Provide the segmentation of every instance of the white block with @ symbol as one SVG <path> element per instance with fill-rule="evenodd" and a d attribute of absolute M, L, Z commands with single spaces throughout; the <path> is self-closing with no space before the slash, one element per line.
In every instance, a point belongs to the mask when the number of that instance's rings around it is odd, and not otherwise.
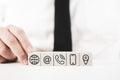
<path fill-rule="evenodd" d="M 41 66 L 53 66 L 53 52 L 41 52 Z"/>

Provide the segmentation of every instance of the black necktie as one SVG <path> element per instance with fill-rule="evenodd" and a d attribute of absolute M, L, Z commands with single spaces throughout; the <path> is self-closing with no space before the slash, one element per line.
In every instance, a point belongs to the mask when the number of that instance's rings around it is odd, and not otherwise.
<path fill-rule="evenodd" d="M 55 0 L 55 22 L 54 37 L 54 51 L 72 51 L 72 43 L 71 34 L 71 30 L 70 15 L 69 4 L 69 0 Z"/>

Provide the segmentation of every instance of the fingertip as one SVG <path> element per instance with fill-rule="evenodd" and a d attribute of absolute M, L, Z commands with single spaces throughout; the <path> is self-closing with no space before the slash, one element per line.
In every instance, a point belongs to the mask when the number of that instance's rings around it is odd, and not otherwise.
<path fill-rule="evenodd" d="M 27 63 L 27 55 L 26 54 L 22 54 L 22 55 L 17 56 L 20 62 L 21 63 L 26 65 Z"/>
<path fill-rule="evenodd" d="M 28 64 L 28 60 L 26 59 L 24 59 L 23 62 L 24 65 L 27 65 Z"/>
<path fill-rule="evenodd" d="M 31 53 L 35 50 L 31 47 L 27 47 L 29 48 L 27 49 L 28 53 Z"/>

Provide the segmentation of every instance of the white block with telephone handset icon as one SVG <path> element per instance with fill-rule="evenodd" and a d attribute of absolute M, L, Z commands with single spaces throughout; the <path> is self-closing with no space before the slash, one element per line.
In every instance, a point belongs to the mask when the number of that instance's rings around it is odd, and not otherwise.
<path fill-rule="evenodd" d="M 54 55 L 54 66 L 66 66 L 67 56 L 66 58 L 66 53 L 64 52 L 55 52 Z"/>

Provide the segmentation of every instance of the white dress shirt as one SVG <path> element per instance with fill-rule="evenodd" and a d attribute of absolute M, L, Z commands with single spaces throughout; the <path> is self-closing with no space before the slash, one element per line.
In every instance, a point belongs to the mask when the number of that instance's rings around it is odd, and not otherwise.
<path fill-rule="evenodd" d="M 71 20 L 72 30 L 73 50 L 75 52 L 90 52 L 93 54 L 93 58 L 96 60 L 106 62 L 114 62 L 118 60 L 119 59 L 120 47 L 120 0 L 70 0 L 70 8 Z M 0 24 L 4 26 L 11 24 L 21 28 L 24 29 L 27 35 L 33 46 L 46 51 L 51 51 L 53 50 L 54 38 L 53 31 L 54 33 L 54 0 L 0 0 L 0 5 L 1 3 L 0 9 L 1 19 Z"/>

